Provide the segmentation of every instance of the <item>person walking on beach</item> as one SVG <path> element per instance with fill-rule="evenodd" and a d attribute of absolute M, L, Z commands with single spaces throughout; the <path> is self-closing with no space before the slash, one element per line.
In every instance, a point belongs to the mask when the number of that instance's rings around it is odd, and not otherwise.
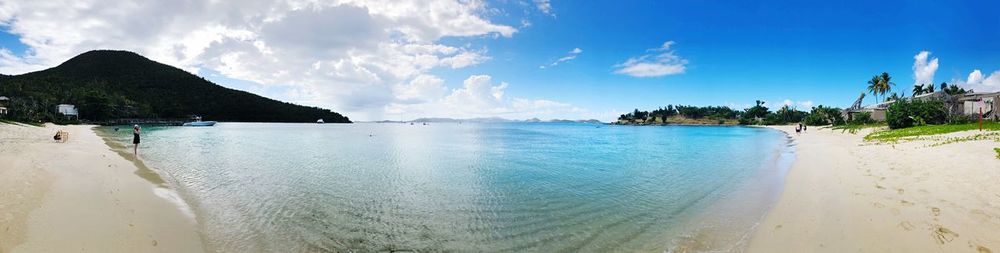
<path fill-rule="evenodd" d="M 134 154 L 137 155 L 137 149 L 139 145 L 140 141 L 140 136 L 141 128 L 136 123 L 133 128 L 133 138 L 134 150 Z"/>

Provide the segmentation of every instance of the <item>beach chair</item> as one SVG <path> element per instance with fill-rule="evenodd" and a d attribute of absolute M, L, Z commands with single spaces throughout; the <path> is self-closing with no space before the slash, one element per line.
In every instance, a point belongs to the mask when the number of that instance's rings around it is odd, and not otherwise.
<path fill-rule="evenodd" d="M 69 133 L 65 131 L 61 130 L 59 130 L 54 137 L 53 137 L 55 141 L 65 143 L 69 138 Z"/>

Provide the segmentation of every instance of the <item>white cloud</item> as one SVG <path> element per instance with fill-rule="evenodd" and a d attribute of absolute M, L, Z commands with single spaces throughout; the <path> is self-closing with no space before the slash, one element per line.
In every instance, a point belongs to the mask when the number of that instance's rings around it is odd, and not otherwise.
<path fill-rule="evenodd" d="M 534 0 L 534 2 L 536 6 L 542 13 L 555 17 L 555 15 L 552 11 L 552 8 L 550 0 Z"/>
<path fill-rule="evenodd" d="M 441 98 L 446 94 L 448 90 L 444 85 L 444 80 L 432 75 L 420 75 L 415 78 L 405 85 L 401 84 L 393 88 L 397 98 L 397 103 L 419 103 L 431 101 Z"/>
<path fill-rule="evenodd" d="M 685 72 L 688 61 L 678 56 L 670 47 L 675 43 L 672 41 L 667 41 L 660 46 L 662 47 L 646 50 L 650 53 L 637 57 L 632 57 L 622 63 L 616 64 L 614 73 L 627 75 L 635 77 L 659 77 L 669 75 L 681 74 Z"/>
<path fill-rule="evenodd" d="M 548 67 L 552 67 L 556 66 L 561 63 L 575 59 L 579 54 L 583 52 L 583 50 L 579 48 L 574 48 L 573 50 L 569 51 L 567 55 L 560 58 L 546 66 L 546 65 L 539 66 L 539 68 L 544 69 Z"/>
<path fill-rule="evenodd" d="M 914 85 L 929 84 L 933 85 L 934 84 L 933 80 L 935 73 L 938 68 L 938 58 L 929 59 L 930 52 L 926 51 L 922 51 L 915 55 L 914 58 L 913 71 Z"/>
<path fill-rule="evenodd" d="M 524 119 L 533 117 L 548 118 L 563 118 L 569 115 L 584 115 L 587 111 L 565 103 L 543 99 L 532 99 L 507 96 L 506 91 L 510 85 L 505 82 L 495 83 L 490 75 L 472 75 L 463 81 L 462 87 L 453 90 L 447 95 L 435 101 L 416 104 L 392 103 L 387 106 L 386 112 L 395 116 L 389 118 L 398 118 L 409 119 L 421 117 L 442 117 L 465 118 L 498 116 L 513 119 Z"/>
<path fill-rule="evenodd" d="M 78 54 L 95 49 L 118 49 L 134 51 L 155 60 L 196 73 L 201 69 L 210 69 L 227 77 L 249 81 L 268 87 L 282 87 L 280 94 L 261 94 L 292 102 L 330 108 L 357 119 L 380 118 L 389 104 L 407 104 L 440 99 L 444 81 L 427 73 L 436 68 L 464 68 L 490 60 L 486 49 L 469 44 L 460 46 L 444 44 L 440 39 L 449 37 L 502 38 L 513 36 L 517 31 L 515 27 L 495 23 L 482 16 L 490 10 L 484 2 L 476 0 L 412 0 L 390 1 L 347 0 L 319 1 L 279 0 L 205 1 L 128 0 L 111 2 L 96 0 L 52 0 L 46 1 L 14 0 L 0 2 L 0 23 L 29 48 L 21 56 L 0 48 L 0 73 L 17 74 L 52 67 Z"/>
<path fill-rule="evenodd" d="M 976 69 L 969 74 L 966 80 L 960 80 L 954 79 L 951 83 L 968 89 L 972 89 L 977 92 L 991 92 L 1000 91 L 1000 70 L 997 70 L 985 77 L 980 70 Z"/>

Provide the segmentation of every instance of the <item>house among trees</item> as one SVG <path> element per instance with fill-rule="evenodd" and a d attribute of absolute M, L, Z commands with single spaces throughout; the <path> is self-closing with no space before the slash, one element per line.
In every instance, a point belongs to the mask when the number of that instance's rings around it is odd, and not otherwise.
<path fill-rule="evenodd" d="M 859 97 L 852 107 L 845 109 L 845 114 L 849 120 L 859 113 L 869 113 L 872 120 L 879 121 L 886 121 L 886 110 L 893 104 L 899 100 L 916 101 L 939 101 L 943 102 L 944 106 L 943 110 L 949 115 L 963 115 L 970 118 L 975 119 L 982 113 L 984 119 L 992 119 L 996 120 L 1000 119 L 1000 110 L 997 110 L 997 102 L 1000 102 L 1000 92 L 991 92 L 975 93 L 971 91 L 953 92 L 949 92 L 949 90 L 940 90 L 927 93 L 921 93 L 910 98 L 900 98 L 877 104 L 861 107 L 860 103 L 864 96 Z"/>
<path fill-rule="evenodd" d="M 1000 101 L 1000 92 L 991 92 L 987 93 L 968 93 L 959 95 L 952 104 L 956 107 L 960 107 L 960 114 L 977 117 L 981 113 L 984 119 L 1000 119 L 1000 111 L 997 110 L 997 102 Z"/>
<path fill-rule="evenodd" d="M 61 104 L 57 105 L 57 112 L 60 114 L 64 115 L 68 119 L 75 118 L 79 119 L 79 114 L 77 109 L 75 105 L 69 104 Z"/>
<path fill-rule="evenodd" d="M 10 100 L 8 97 L 4 96 L 0 96 L 0 116 L 4 116 L 8 114 L 8 108 L 6 107 Z"/>

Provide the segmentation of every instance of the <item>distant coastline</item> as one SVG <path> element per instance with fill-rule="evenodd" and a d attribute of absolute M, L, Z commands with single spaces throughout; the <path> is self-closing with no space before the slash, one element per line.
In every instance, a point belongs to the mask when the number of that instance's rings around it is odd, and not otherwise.
<path fill-rule="evenodd" d="M 371 121 L 371 123 L 408 123 L 412 122 L 417 123 L 515 123 L 519 122 L 530 123 L 579 123 L 602 124 L 606 123 L 595 119 L 577 120 L 559 119 L 542 120 L 537 118 L 532 118 L 523 120 L 509 119 L 497 117 L 489 117 L 487 118 L 468 118 L 464 119 L 448 118 L 419 118 L 408 121 L 395 121 L 391 120 Z"/>

